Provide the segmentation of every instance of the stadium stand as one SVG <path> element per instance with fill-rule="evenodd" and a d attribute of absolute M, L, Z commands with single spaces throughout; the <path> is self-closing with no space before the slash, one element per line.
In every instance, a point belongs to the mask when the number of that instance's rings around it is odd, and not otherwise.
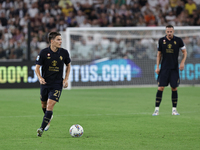
<path fill-rule="evenodd" d="M 175 26 L 200 26 L 200 0 L 125 0 L 54 0 L 0 0 L 0 60 L 14 60 L 18 59 L 23 60 L 27 60 L 27 43 L 28 23 L 30 20 L 31 32 L 31 60 L 35 60 L 36 57 L 41 49 L 48 45 L 46 38 L 49 31 L 65 31 L 67 27 L 123 27 L 146 26 L 164 26 L 167 24 L 171 24 Z M 200 38 L 196 38 L 197 42 L 193 42 L 192 49 L 196 53 L 195 57 L 200 57 Z M 105 38 L 103 42 L 107 42 Z M 184 42 L 188 42 L 186 38 Z M 86 41 L 82 41 L 83 45 Z M 193 55 L 189 55 L 189 57 L 193 57 Z"/>

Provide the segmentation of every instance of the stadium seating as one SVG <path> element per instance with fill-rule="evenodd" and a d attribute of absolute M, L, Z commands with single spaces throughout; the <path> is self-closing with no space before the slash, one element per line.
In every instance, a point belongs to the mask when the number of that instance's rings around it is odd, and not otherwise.
<path fill-rule="evenodd" d="M 187 0 L 177 0 L 176 4 L 169 0 L 155 0 L 151 3 L 147 0 L 140 1 L 138 0 L 110 0 L 112 1 L 104 0 L 29 0 L 0 0 L 0 60 L 27 60 L 27 43 L 28 23 L 30 20 L 31 38 L 31 54 L 30 59 L 34 61 L 40 50 L 48 45 L 47 38 L 47 33 L 51 31 L 65 31 L 67 27 L 120 27 L 149 26 L 164 26 L 167 24 L 171 24 L 175 26 L 200 26 L 200 11 L 198 1 L 193 1 L 187 2 Z M 198 49 L 199 45 L 194 46 L 194 50 L 200 53 Z M 196 53 L 195 57 L 199 57 L 200 54 Z"/>

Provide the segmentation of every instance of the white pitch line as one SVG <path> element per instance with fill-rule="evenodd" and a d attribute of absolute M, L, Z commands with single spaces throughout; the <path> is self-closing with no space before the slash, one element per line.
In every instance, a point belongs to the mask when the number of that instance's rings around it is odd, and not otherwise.
<path fill-rule="evenodd" d="M 152 113 L 148 112 L 142 112 L 140 113 L 131 113 L 123 114 L 125 113 L 117 114 L 80 114 L 82 115 L 78 114 L 73 115 L 75 114 L 57 115 L 56 116 L 56 117 L 71 116 L 117 116 L 132 115 L 150 115 L 151 117 Z M 34 117 L 40 117 L 43 115 L 29 115 L 25 116 L 0 116 L 0 118 L 15 118 L 13 117 L 20 118 L 24 118 L 29 117 L 27 118 Z M 198 111 L 186 111 L 184 112 L 179 112 L 182 114 L 195 113 Z M 161 112 L 160 115 L 166 115 L 171 114 L 171 112 Z"/>

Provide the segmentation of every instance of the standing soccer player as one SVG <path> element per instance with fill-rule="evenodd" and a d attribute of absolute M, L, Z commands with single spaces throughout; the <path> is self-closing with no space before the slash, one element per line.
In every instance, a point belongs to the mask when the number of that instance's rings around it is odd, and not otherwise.
<path fill-rule="evenodd" d="M 52 32 L 48 34 L 48 39 L 50 43 L 50 46 L 44 49 L 42 49 L 37 57 L 36 61 L 36 65 L 35 72 L 39 80 L 40 84 L 40 96 L 42 107 L 44 114 L 43 120 L 41 126 L 37 131 L 37 136 L 41 137 L 43 133 L 44 129 L 46 132 L 49 128 L 51 119 L 53 118 L 53 110 L 54 106 L 59 100 L 62 91 L 62 87 L 66 88 L 67 86 L 68 88 L 68 80 L 71 64 L 70 66 L 71 59 L 70 59 L 68 51 L 62 48 L 61 47 L 62 41 L 61 34 L 57 32 Z M 63 71 L 64 63 L 66 66 L 66 74 L 64 80 L 63 77 Z M 41 74 L 40 71 L 40 65 L 41 67 Z"/>
<path fill-rule="evenodd" d="M 172 102 L 172 115 L 180 115 L 177 111 L 176 106 L 177 108 L 178 95 L 177 91 L 177 87 L 178 87 L 180 82 L 179 75 L 179 69 L 182 71 L 184 69 L 184 65 L 186 60 L 187 54 L 186 48 L 181 38 L 176 36 L 174 36 L 174 28 L 172 25 L 168 25 L 167 27 L 166 25 L 166 36 L 163 37 L 159 39 L 158 45 L 157 60 L 157 67 L 155 71 L 158 75 L 158 80 L 157 78 L 158 84 L 158 88 L 156 96 L 155 109 L 154 113 L 151 115 L 155 116 L 159 115 L 159 108 L 162 98 L 162 94 L 164 90 L 165 86 L 166 86 L 170 83 L 171 88 L 172 92 L 171 96 Z M 178 69 L 178 60 L 179 50 L 181 50 L 183 54 L 183 57 L 179 67 Z M 159 68 L 159 65 L 161 61 L 161 68 Z"/>

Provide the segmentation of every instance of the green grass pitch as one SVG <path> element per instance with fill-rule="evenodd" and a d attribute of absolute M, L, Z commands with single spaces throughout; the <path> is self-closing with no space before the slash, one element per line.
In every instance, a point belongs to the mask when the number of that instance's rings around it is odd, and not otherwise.
<path fill-rule="evenodd" d="M 42 137 L 37 137 L 36 130 L 40 127 L 43 116 L 39 96 L 39 89 L 0 89 L 0 150 L 87 150 L 196 150 L 200 149 L 200 87 L 178 87 L 179 98 L 178 105 L 178 112 L 182 115 L 178 116 L 171 116 L 172 107 L 171 100 L 171 92 L 169 87 L 165 88 L 163 95 L 163 99 L 160 108 L 160 116 L 151 116 L 154 110 L 155 98 L 157 88 L 153 88 L 118 88 L 96 89 L 81 89 L 63 90 L 60 100 L 54 107 L 54 116 L 49 131 L 43 133 Z M 69 133 L 69 127 L 74 124 L 79 124 L 83 126 L 84 130 L 83 136 L 79 138 L 72 138 Z"/>

